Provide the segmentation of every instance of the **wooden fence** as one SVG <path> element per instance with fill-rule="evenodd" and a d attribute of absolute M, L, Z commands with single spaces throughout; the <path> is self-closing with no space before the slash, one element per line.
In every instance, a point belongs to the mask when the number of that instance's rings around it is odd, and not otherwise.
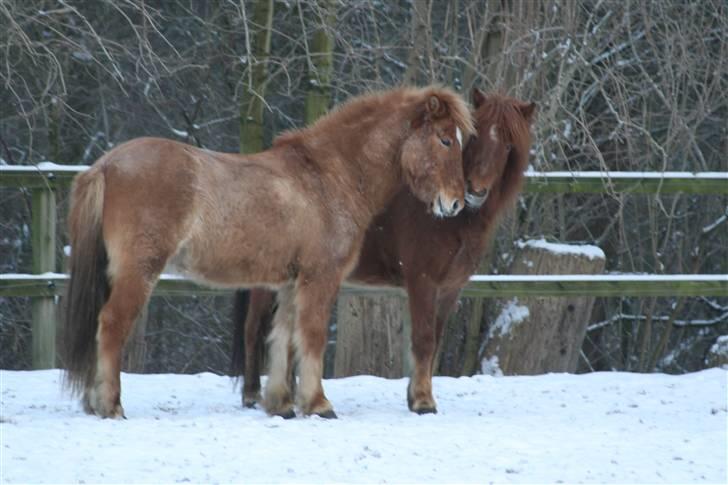
<path fill-rule="evenodd" d="M 0 186 L 29 189 L 32 193 L 32 274 L 0 274 L 0 297 L 32 297 L 33 368 L 50 368 L 55 366 L 56 297 L 62 294 L 67 280 L 67 275 L 56 273 L 56 190 L 68 187 L 74 176 L 89 167 L 83 166 L 66 166 L 43 162 L 36 166 L 0 166 Z M 657 275 L 608 274 L 604 275 L 540 275 L 536 276 L 498 275 L 494 276 L 474 275 L 464 291 L 464 296 L 490 297 L 499 296 L 562 296 L 569 295 L 616 296 L 728 296 L 728 275 Z M 680 172 L 528 172 L 525 191 L 535 193 L 616 193 L 728 195 L 728 173 L 722 172 L 689 173 Z M 219 294 L 228 291 L 203 287 L 182 277 L 163 275 L 153 295 L 184 296 L 195 294 Z M 359 293 L 398 291 L 345 286 L 341 291 Z"/>

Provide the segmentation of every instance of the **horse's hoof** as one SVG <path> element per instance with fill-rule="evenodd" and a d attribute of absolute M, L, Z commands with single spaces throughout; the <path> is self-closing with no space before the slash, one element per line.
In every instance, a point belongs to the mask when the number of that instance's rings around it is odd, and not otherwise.
<path fill-rule="evenodd" d="M 118 400 L 113 404 L 109 405 L 101 400 L 98 392 L 95 389 L 87 392 L 82 399 L 82 405 L 85 412 L 91 415 L 95 415 L 104 419 L 127 419 L 120 401 Z"/>
<path fill-rule="evenodd" d="M 105 409 L 98 413 L 102 418 L 119 419 L 127 419 L 124 413 L 123 408 L 120 403 L 116 403 L 110 410 Z"/>
<path fill-rule="evenodd" d="M 334 409 L 329 409 L 329 410 L 317 413 L 314 413 L 318 416 L 322 418 L 329 419 L 338 419 L 338 417 L 334 411 L 332 410 Z"/>
<path fill-rule="evenodd" d="M 433 398 L 426 398 L 414 399 L 408 392 L 407 397 L 407 402 L 409 410 L 420 415 L 427 414 L 437 414 L 436 404 Z"/>
<path fill-rule="evenodd" d="M 260 400 L 260 394 L 256 392 L 254 393 L 247 393 L 243 395 L 242 402 L 244 407 L 249 408 L 254 408 Z"/>
<path fill-rule="evenodd" d="M 90 401 L 90 398 L 86 395 L 84 395 L 81 401 L 82 406 L 85 413 L 91 415 L 95 415 L 96 413 Z"/>
<path fill-rule="evenodd" d="M 289 410 L 284 410 L 279 412 L 274 415 L 279 416 L 286 420 L 295 418 L 296 416 L 295 411 L 292 409 L 287 409 Z"/>
<path fill-rule="evenodd" d="M 437 410 L 436 407 L 432 406 L 426 406 L 418 408 L 413 409 L 411 410 L 419 415 L 430 414 L 437 414 Z"/>

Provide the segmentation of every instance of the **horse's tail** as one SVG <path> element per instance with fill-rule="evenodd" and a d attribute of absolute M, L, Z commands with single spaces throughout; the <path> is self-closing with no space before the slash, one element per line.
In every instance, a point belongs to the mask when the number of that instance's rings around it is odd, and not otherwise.
<path fill-rule="evenodd" d="M 234 295 L 232 317 L 234 328 L 232 342 L 232 348 L 230 368 L 230 375 L 233 377 L 243 376 L 245 363 L 245 322 L 248 310 L 250 298 L 250 292 L 246 290 L 237 290 Z"/>
<path fill-rule="evenodd" d="M 70 278 L 65 300 L 65 316 L 62 326 L 61 354 L 62 363 L 66 370 L 66 383 L 73 392 L 79 392 L 93 385 L 96 365 L 96 336 L 98 328 L 98 316 L 110 293 L 110 287 L 107 275 L 108 257 L 102 234 L 102 218 L 105 184 L 103 170 L 97 165 L 76 177 L 72 190 L 71 207 L 69 215 L 69 228 L 71 248 L 70 263 Z"/>

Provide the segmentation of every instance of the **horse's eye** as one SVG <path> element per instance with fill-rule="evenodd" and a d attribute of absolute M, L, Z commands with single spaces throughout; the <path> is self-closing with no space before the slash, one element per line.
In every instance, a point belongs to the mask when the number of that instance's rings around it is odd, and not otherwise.
<path fill-rule="evenodd" d="M 448 147 L 451 146 L 451 140 L 447 139 L 441 139 L 441 142 L 443 145 Z"/>

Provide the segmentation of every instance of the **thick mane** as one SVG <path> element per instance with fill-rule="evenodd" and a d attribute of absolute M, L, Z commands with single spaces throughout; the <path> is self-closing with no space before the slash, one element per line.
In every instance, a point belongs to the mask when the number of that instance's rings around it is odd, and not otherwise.
<path fill-rule="evenodd" d="M 531 143 L 530 120 L 525 119 L 520 109 L 529 104 L 501 94 L 490 94 L 475 114 L 477 125 L 485 127 L 494 122 L 498 127 L 498 135 L 503 140 L 507 140 L 513 146 L 501 178 L 499 190 L 500 196 L 499 205 L 509 204 L 514 200 L 520 189 L 524 179 L 523 174 L 527 167 Z"/>
<path fill-rule="evenodd" d="M 438 86 L 414 90 L 419 91 L 423 101 L 427 100 L 430 96 L 435 95 L 446 105 L 446 112 L 453 120 L 456 125 L 462 132 L 465 140 L 471 135 L 475 134 L 475 129 L 473 124 L 470 110 L 463 98 L 448 88 Z"/>
<path fill-rule="evenodd" d="M 422 88 L 406 87 L 384 92 L 376 92 L 359 95 L 340 105 L 308 127 L 287 131 L 274 138 L 273 147 L 289 144 L 304 143 L 311 133 L 327 132 L 330 128 L 356 125 L 360 120 L 373 119 L 377 112 L 398 109 L 403 110 L 405 119 L 414 120 L 422 111 L 428 99 L 433 95 L 437 96 L 443 104 L 444 117 L 450 117 L 466 138 L 475 132 L 468 106 L 459 95 L 450 89 L 436 86 Z"/>

